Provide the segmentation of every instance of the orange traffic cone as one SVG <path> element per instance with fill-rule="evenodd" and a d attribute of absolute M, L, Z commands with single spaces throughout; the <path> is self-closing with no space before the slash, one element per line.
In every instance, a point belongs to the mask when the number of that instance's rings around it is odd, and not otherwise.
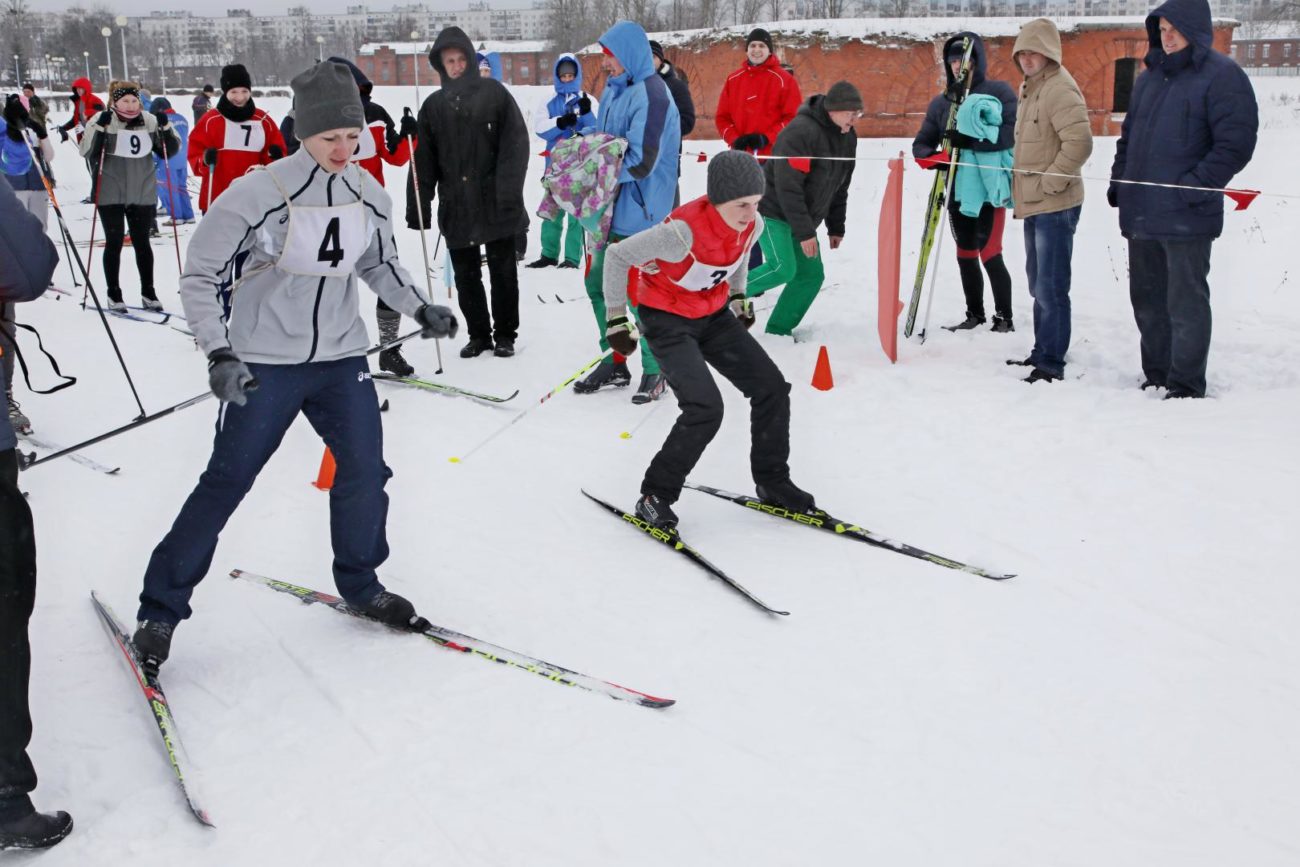
<path fill-rule="evenodd" d="M 330 449 L 326 446 L 322 459 L 317 480 L 312 484 L 320 490 L 327 491 L 331 489 L 334 481 L 336 466 L 334 458 Z"/>
<path fill-rule="evenodd" d="M 826 346 L 822 345 L 820 349 L 811 383 L 814 388 L 824 391 L 832 389 L 834 384 Z"/>

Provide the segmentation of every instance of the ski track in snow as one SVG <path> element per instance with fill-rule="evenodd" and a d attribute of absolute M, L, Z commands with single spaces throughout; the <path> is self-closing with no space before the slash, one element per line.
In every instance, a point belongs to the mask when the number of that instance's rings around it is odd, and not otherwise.
<path fill-rule="evenodd" d="M 122 471 L 111 478 L 61 460 L 22 475 L 38 529 L 40 584 L 32 631 L 37 806 L 71 811 L 77 828 L 41 865 L 308 863 L 507 865 L 813 864 L 1290 865 L 1300 860 L 1293 816 L 1300 595 L 1285 543 L 1294 533 L 1300 423 L 1300 303 L 1292 289 L 1296 200 L 1264 197 L 1228 219 L 1211 268 L 1215 323 L 1208 401 L 1167 403 L 1139 390 L 1138 337 L 1128 302 L 1125 246 L 1100 182 L 1089 182 L 1074 253 L 1074 339 L 1065 383 L 1029 386 L 1003 360 L 1026 355 L 1033 340 L 1020 223 L 1008 221 L 1004 252 L 1014 280 L 1015 334 L 942 331 L 964 313 L 951 237 L 944 239 L 928 343 L 903 342 L 892 367 L 876 344 L 875 230 L 886 165 L 862 161 L 854 175 L 846 245 L 826 255 L 827 287 L 792 341 L 756 334 L 793 385 L 792 473 L 830 512 L 892 538 L 1020 577 L 999 584 L 763 517 L 689 490 L 676 505 L 688 541 L 735 578 L 793 613 L 771 619 L 692 565 L 629 532 L 579 494 L 581 485 L 627 508 L 675 413 L 630 405 L 631 390 L 554 397 L 462 464 L 450 464 L 512 416 L 412 389 L 384 389 L 391 556 L 380 574 L 435 623 L 678 702 L 665 711 L 616 702 L 289 601 L 224 578 L 234 566 L 330 591 L 327 497 L 313 487 L 322 445 L 305 422 L 296 423 L 227 528 L 162 677 L 216 829 L 201 828 L 188 813 L 142 701 L 87 602 L 92 586 L 129 619 L 148 557 L 206 465 L 217 404 L 203 404 L 91 448 L 91 456 Z M 510 409 L 525 409 L 595 355 L 596 332 L 579 271 L 522 270 L 519 357 L 463 360 L 443 341 L 444 382 L 497 394 L 521 389 Z M 68 297 L 19 307 L 79 386 L 52 396 L 19 394 L 40 435 L 67 445 L 129 421 L 137 412 L 99 322 Z M 191 339 L 171 329 L 109 318 L 148 411 L 201 392 L 206 368 Z M 1253 162 L 1233 185 L 1300 194 L 1286 166 L 1300 82 L 1255 78 L 1265 129 Z M 691 479 L 735 491 L 749 490 L 747 404 L 723 383 L 728 417 Z M 89 236 L 86 171 L 71 145 L 56 145 L 60 197 L 76 239 Z M 909 163 L 904 175 L 903 298 L 910 289 L 928 176 Z M 180 311 L 174 253 L 155 249 L 156 288 L 167 309 Z M 808 385 L 819 346 L 829 348 L 836 386 L 823 394 Z M 682 160 L 683 199 L 703 193 L 707 164 Z M 423 270 L 418 234 L 398 231 L 404 263 L 418 281 Z M 862 140 L 859 155 L 884 158 L 909 149 L 906 140 Z M 1115 140 L 1099 138 L 1085 174 L 1107 175 Z M 413 340 L 406 355 L 432 378 L 435 347 Z M 374 97 L 397 116 L 411 92 L 377 87 Z M 129 250 L 121 267 L 127 303 L 140 297 Z M 527 117 L 549 89 L 514 88 Z M 525 197 L 536 207 L 542 159 L 533 158 Z M 45 361 L 34 352 L 34 382 L 49 383 Z M 279 119 L 289 101 L 269 98 L 263 106 Z M 401 191 L 405 170 L 389 169 L 389 187 Z"/>

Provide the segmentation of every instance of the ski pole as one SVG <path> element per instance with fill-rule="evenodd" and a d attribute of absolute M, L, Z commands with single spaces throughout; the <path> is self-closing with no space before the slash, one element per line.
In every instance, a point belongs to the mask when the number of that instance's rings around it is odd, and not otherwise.
<path fill-rule="evenodd" d="M 164 178 L 168 197 L 168 210 L 171 217 L 178 270 L 178 275 L 183 275 L 183 268 L 179 246 L 179 238 L 177 224 L 179 203 L 173 190 L 173 186 L 171 182 L 171 175 L 170 158 L 167 154 L 167 147 L 165 139 L 162 143 L 163 151 Z"/>
<path fill-rule="evenodd" d="M 84 271 L 87 281 L 87 290 L 89 290 L 89 271 L 93 263 L 93 255 L 95 235 L 99 204 L 98 203 L 100 191 L 102 184 L 102 171 L 105 151 L 107 146 L 107 142 L 102 133 L 89 133 L 93 135 L 100 134 L 102 143 L 94 183 L 93 197 L 92 224 L 87 259 Z M 86 303 L 87 293 L 83 291 L 83 308 Z"/>
<path fill-rule="evenodd" d="M 421 197 L 418 176 L 418 167 L 415 161 L 415 155 L 416 149 L 414 137 L 408 135 L 406 139 L 410 156 L 411 173 L 416 200 L 419 229 L 426 280 L 427 293 L 431 304 L 433 297 L 433 293 L 431 275 L 429 269 L 429 259 L 425 226 L 424 205 Z M 435 339 L 435 346 L 438 362 L 437 374 L 443 373 L 443 365 L 440 346 L 440 339 Z M 404 119 L 411 116 L 410 108 L 404 108 Z M 442 235 L 439 231 L 439 240 Z"/>
<path fill-rule="evenodd" d="M 215 396 L 210 390 L 150 415 L 143 415 L 125 425 L 38 459 L 26 465 L 27 469 L 73 453 L 95 444 L 117 436 L 207 400 Z M 365 355 L 369 356 L 395 347 L 421 334 L 420 329 L 386 343 L 382 343 L 367 350 Z M 256 380 L 251 385 L 256 388 Z"/>
<path fill-rule="evenodd" d="M 517 413 L 514 417 L 491 433 L 462 456 L 449 458 L 450 463 L 462 463 L 506 430 L 523 419 L 527 415 L 552 397 L 560 392 L 596 365 L 612 357 L 612 351 L 598 356 L 578 370 L 567 379 L 546 393 L 535 403 Z"/>
<path fill-rule="evenodd" d="M 57 199 L 53 190 L 52 172 L 39 149 L 39 143 L 33 144 L 30 136 L 26 136 L 27 143 L 35 158 L 36 164 L 44 187 L 55 210 L 58 210 Z M 65 249 L 65 259 L 68 265 L 73 283 L 73 288 L 80 288 L 80 283 L 77 278 L 75 269 L 73 267 L 67 234 L 61 231 L 60 233 Z"/>

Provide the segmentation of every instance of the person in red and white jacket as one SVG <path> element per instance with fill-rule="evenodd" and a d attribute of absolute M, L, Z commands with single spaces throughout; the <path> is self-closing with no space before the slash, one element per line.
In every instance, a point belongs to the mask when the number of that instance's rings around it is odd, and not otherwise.
<path fill-rule="evenodd" d="M 205 214 L 211 205 L 231 183 L 255 166 L 266 165 L 285 156 L 285 144 L 277 126 L 264 111 L 255 106 L 251 93 L 251 78 L 244 65 L 234 64 L 223 68 L 220 80 L 222 95 L 214 110 L 206 112 L 196 123 L 188 142 L 187 156 L 191 170 L 203 180 L 199 200 L 201 209 Z"/>
<path fill-rule="evenodd" d="M 89 78 L 81 77 L 72 82 L 72 117 L 58 128 L 62 143 L 69 142 L 69 131 L 73 131 L 76 137 L 76 142 L 79 146 L 83 138 L 85 128 L 89 120 L 105 110 L 105 103 L 93 93 L 93 86 Z M 91 193 L 81 201 L 83 205 L 93 203 L 94 187 L 97 177 L 97 167 L 87 162 L 86 164 L 91 180 Z"/>
<path fill-rule="evenodd" d="M 792 512 L 806 513 L 815 508 L 814 497 L 791 483 L 789 468 L 790 385 L 748 330 L 755 318 L 745 295 L 750 252 L 764 228 L 757 209 L 765 188 L 764 172 L 752 155 L 725 151 L 712 159 L 708 170 L 707 195 L 674 209 L 663 222 L 606 248 L 603 281 L 608 318 L 606 336 L 613 351 L 628 356 L 636 351 L 639 334 L 627 313 L 629 273 L 636 273 L 635 309 L 646 340 L 676 396 L 681 412 L 666 440 L 646 471 L 635 510 L 640 518 L 662 529 L 674 529 L 678 519 L 672 510 L 687 477 L 722 424 L 723 401 L 708 366 L 712 366 L 749 398 L 751 405 L 751 469 L 759 499 Z"/>
<path fill-rule="evenodd" d="M 769 154 L 777 136 L 795 116 L 801 104 L 801 92 L 793 76 L 783 68 L 775 56 L 771 37 L 767 30 L 756 28 L 747 36 L 746 62 L 725 81 L 715 114 L 715 126 L 729 147 L 765 156 Z"/>

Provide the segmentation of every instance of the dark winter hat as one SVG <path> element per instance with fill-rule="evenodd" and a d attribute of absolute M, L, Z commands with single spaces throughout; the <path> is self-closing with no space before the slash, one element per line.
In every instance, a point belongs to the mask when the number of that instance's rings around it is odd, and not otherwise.
<path fill-rule="evenodd" d="M 662 62 L 666 61 L 666 59 L 662 45 L 658 42 L 654 40 L 649 40 L 649 46 L 653 55 Z"/>
<path fill-rule="evenodd" d="M 241 64 L 233 64 L 223 67 L 220 77 L 221 90 L 223 94 L 234 88 L 252 88 L 251 78 L 246 68 Z"/>
<path fill-rule="evenodd" d="M 291 84 L 294 94 L 293 107 L 295 114 L 294 136 L 300 141 L 325 131 L 348 127 L 365 128 L 365 112 L 358 87 L 350 70 L 342 64 L 325 61 L 294 77 Z"/>
<path fill-rule="evenodd" d="M 24 81 L 21 86 L 24 90 L 29 89 L 35 91 L 34 84 L 30 81 Z"/>
<path fill-rule="evenodd" d="M 949 62 L 954 61 L 959 61 L 964 59 L 965 53 L 964 47 L 961 39 L 956 39 L 948 45 L 944 60 Z"/>
<path fill-rule="evenodd" d="M 155 112 L 159 110 L 168 111 L 172 109 L 172 106 L 169 99 L 165 97 L 157 97 L 152 100 L 152 108 Z"/>
<path fill-rule="evenodd" d="M 771 52 L 775 52 L 773 42 L 769 32 L 761 28 L 754 28 L 748 35 L 746 42 L 746 46 L 753 42 L 758 41 L 765 43 Z"/>
<path fill-rule="evenodd" d="M 205 93 L 213 93 L 214 89 L 213 85 L 209 84 L 205 84 L 202 90 Z"/>
<path fill-rule="evenodd" d="M 765 182 L 763 170 L 753 155 L 745 152 L 728 150 L 714 156 L 710 162 L 707 175 L 707 198 L 712 204 L 717 205 L 747 196 L 762 195 L 765 190 Z"/>
<path fill-rule="evenodd" d="M 827 111 L 863 111 L 864 105 L 860 93 L 856 87 L 847 81 L 838 81 L 831 86 L 823 100 L 823 108 Z"/>

